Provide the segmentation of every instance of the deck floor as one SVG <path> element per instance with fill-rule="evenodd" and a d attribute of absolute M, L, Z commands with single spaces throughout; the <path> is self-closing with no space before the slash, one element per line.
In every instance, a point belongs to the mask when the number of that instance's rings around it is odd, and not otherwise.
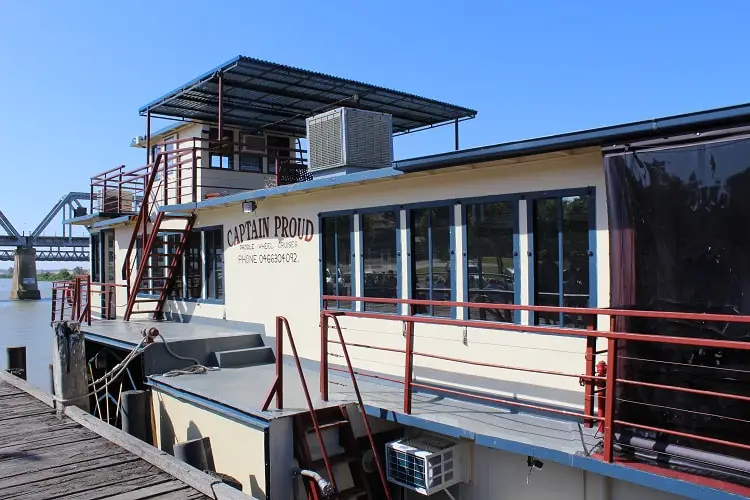
<path fill-rule="evenodd" d="M 59 418 L 52 408 L 23 391 L 0 380 L 0 498 L 31 500 L 62 499 L 93 500 L 106 498 L 116 500 L 185 500 L 209 498 L 160 469 L 66 417 Z"/>
<path fill-rule="evenodd" d="M 134 319 L 130 321 L 125 321 L 121 319 L 113 320 L 103 320 L 93 319 L 91 325 L 83 325 L 81 329 L 87 337 L 96 340 L 97 337 L 107 343 L 121 343 L 124 347 L 137 345 L 142 338 L 142 330 L 146 328 L 155 327 L 159 329 L 160 333 L 170 341 L 188 340 L 246 335 L 250 333 L 263 333 L 259 329 L 255 329 L 249 324 L 243 328 L 227 326 L 220 327 L 215 325 L 209 325 L 198 322 L 184 323 L 165 321 L 157 321 L 146 319 Z"/>
<path fill-rule="evenodd" d="M 514 411 L 506 407 L 497 407 L 468 400 L 417 392 L 413 396 L 411 416 L 403 414 L 403 385 L 388 383 L 366 377 L 358 377 L 358 383 L 364 402 L 372 413 L 404 424 L 411 418 L 445 432 L 451 429 L 463 437 L 471 438 L 478 435 L 536 445 L 571 454 L 589 454 L 601 439 L 596 428 L 587 428 L 574 421 L 545 415 Z M 184 375 L 177 377 L 153 376 L 154 381 L 231 407 L 240 411 L 266 419 L 272 419 L 307 411 L 302 387 L 293 358 L 285 356 L 284 379 L 284 410 L 274 410 L 275 404 L 265 413 L 259 410 L 275 375 L 275 364 L 270 364 L 250 367 L 225 369 L 200 375 Z M 329 402 L 320 400 L 318 363 L 306 362 L 303 370 L 314 407 L 318 408 L 355 402 L 356 398 L 349 375 L 333 371 L 329 375 Z"/>

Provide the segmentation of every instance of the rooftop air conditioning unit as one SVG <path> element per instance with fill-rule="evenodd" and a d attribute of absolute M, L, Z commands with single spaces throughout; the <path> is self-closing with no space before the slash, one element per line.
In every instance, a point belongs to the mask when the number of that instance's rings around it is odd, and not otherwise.
<path fill-rule="evenodd" d="M 391 167 L 393 155 L 392 146 L 392 116 L 387 114 L 349 108 L 338 108 L 306 119 L 309 152 L 310 172 L 330 175 L 339 172 L 347 173 L 366 170 Z"/>
<path fill-rule="evenodd" d="M 437 437 L 422 435 L 415 438 L 407 438 L 386 443 L 386 452 L 387 479 L 393 483 L 425 495 L 431 495 L 460 482 L 467 482 L 469 475 L 469 463 L 468 443 L 464 442 L 458 443 Z"/>

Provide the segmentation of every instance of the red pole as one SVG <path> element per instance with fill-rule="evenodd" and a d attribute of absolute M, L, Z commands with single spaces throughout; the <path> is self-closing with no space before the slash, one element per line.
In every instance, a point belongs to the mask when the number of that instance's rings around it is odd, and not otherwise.
<path fill-rule="evenodd" d="M 408 304 L 408 314 L 409 318 L 406 323 L 405 373 L 404 376 L 404 413 L 411 414 L 412 392 L 413 370 L 413 359 L 414 327 L 414 322 L 410 320 L 413 313 L 413 306 Z"/>
<path fill-rule="evenodd" d="M 614 417 L 615 399 L 616 395 L 615 391 L 617 360 L 617 339 L 608 339 L 608 360 L 605 400 L 604 428 L 604 444 L 603 453 L 605 462 L 613 462 L 614 427 Z M 615 316 L 610 316 L 610 330 L 614 332 Z"/>
<path fill-rule="evenodd" d="M 88 325 L 91 325 L 91 309 L 92 303 L 91 305 L 92 300 L 91 285 L 91 279 L 90 275 L 86 275 L 87 281 L 87 321 Z"/>
<path fill-rule="evenodd" d="M 283 347 L 284 325 L 282 317 L 277 317 L 276 334 L 276 406 L 280 411 L 283 407 Z"/>
<path fill-rule="evenodd" d="M 606 403 L 605 392 L 605 382 L 601 380 L 596 380 L 594 384 L 598 387 L 597 408 L 597 415 L 603 419 L 605 415 L 605 407 Z M 605 361 L 600 361 L 596 367 L 596 373 L 598 377 L 606 377 L 607 373 L 607 365 Z M 599 420 L 599 432 L 603 432 L 604 420 Z"/>
<path fill-rule="evenodd" d="M 586 355 L 585 359 L 586 363 L 586 376 L 590 377 L 594 375 L 596 363 L 596 337 L 590 336 L 586 338 Z M 592 380 L 589 378 L 583 381 L 585 393 L 584 400 L 584 414 L 588 416 L 593 415 L 594 405 L 594 389 L 595 385 Z M 596 316 L 592 316 L 589 324 L 587 327 L 588 330 L 595 330 Z M 584 425 L 589 428 L 593 426 L 593 420 L 586 419 Z"/>
<path fill-rule="evenodd" d="M 328 390 L 328 318 L 325 310 L 326 308 L 326 301 L 324 301 L 323 308 L 324 309 L 321 313 L 320 320 L 321 348 L 320 385 L 321 401 L 328 401 L 329 397 Z"/>
<path fill-rule="evenodd" d="M 223 73 L 219 73 L 218 78 L 218 140 L 222 141 L 223 137 Z M 221 141 L 219 145 L 220 152 L 223 148 Z"/>

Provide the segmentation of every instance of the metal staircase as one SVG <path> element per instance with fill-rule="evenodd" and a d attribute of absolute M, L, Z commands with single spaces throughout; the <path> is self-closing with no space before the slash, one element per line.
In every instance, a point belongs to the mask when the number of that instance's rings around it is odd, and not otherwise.
<path fill-rule="evenodd" d="M 358 445 L 345 405 L 316 410 L 319 430 L 322 434 L 333 476 L 333 482 L 338 488 L 338 500 L 346 500 L 383 498 L 382 490 L 375 495 L 362 465 L 363 449 Z M 295 438 L 295 456 L 301 468 L 314 471 L 329 479 L 320 447 L 314 438 L 315 428 L 308 412 L 294 416 Z M 321 497 L 313 481 L 305 481 L 305 488 L 309 500 L 316 500 Z"/>
<path fill-rule="evenodd" d="M 186 215 L 166 215 L 162 212 L 158 212 L 152 224 L 151 231 L 138 264 L 135 279 L 129 286 L 128 299 L 124 319 L 128 322 L 133 314 L 153 314 L 152 319 L 161 319 L 165 302 L 174 283 L 174 279 L 177 268 L 182 262 L 189 236 L 196 218 L 194 214 Z M 165 252 L 166 234 L 180 234 L 179 240 L 172 252 Z M 185 224 L 179 229 L 172 228 L 162 229 L 162 223 L 166 220 L 174 220 L 181 221 Z M 153 304 L 154 308 L 134 308 L 138 304 Z"/>
<path fill-rule="evenodd" d="M 181 263 L 187 246 L 188 238 L 196 219 L 195 214 L 167 214 L 157 209 L 159 205 L 167 205 L 170 199 L 170 190 L 177 192 L 177 200 L 179 200 L 183 181 L 181 173 L 181 155 L 189 155 L 192 166 L 196 165 L 196 148 L 194 147 L 160 152 L 149 166 L 145 170 L 142 199 L 134 222 L 133 233 L 125 257 L 122 270 L 122 277 L 128 288 L 128 299 L 124 316 L 124 321 L 129 321 L 133 314 L 152 314 L 152 319 L 161 319 L 167 298 L 173 286 L 177 268 Z M 178 242 L 167 252 L 167 234 L 180 234 Z M 178 221 L 170 224 L 165 229 L 161 226 L 168 221 Z M 147 308 L 135 307 L 142 304 L 154 305 Z M 142 250 L 138 256 L 138 240 Z"/>

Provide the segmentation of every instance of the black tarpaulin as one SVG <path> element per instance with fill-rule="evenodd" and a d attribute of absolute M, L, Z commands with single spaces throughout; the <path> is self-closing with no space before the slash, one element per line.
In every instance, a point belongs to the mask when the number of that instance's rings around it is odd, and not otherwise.
<path fill-rule="evenodd" d="M 750 139 L 734 138 L 714 142 L 611 155 L 605 158 L 611 250 L 612 307 L 668 311 L 750 315 Z M 620 347 L 619 377 L 641 381 L 750 396 L 750 355 L 746 352 L 628 341 Z M 633 386 L 622 386 L 618 393 L 617 418 L 625 421 L 735 442 L 750 443 L 750 406 L 742 401 Z M 650 320 L 635 319 L 617 324 L 619 330 L 675 336 L 746 341 L 750 339 L 750 325 L 656 319 Z M 635 431 L 640 435 L 663 442 L 746 458 L 750 458 L 750 453 L 740 449 L 687 438 Z"/>

